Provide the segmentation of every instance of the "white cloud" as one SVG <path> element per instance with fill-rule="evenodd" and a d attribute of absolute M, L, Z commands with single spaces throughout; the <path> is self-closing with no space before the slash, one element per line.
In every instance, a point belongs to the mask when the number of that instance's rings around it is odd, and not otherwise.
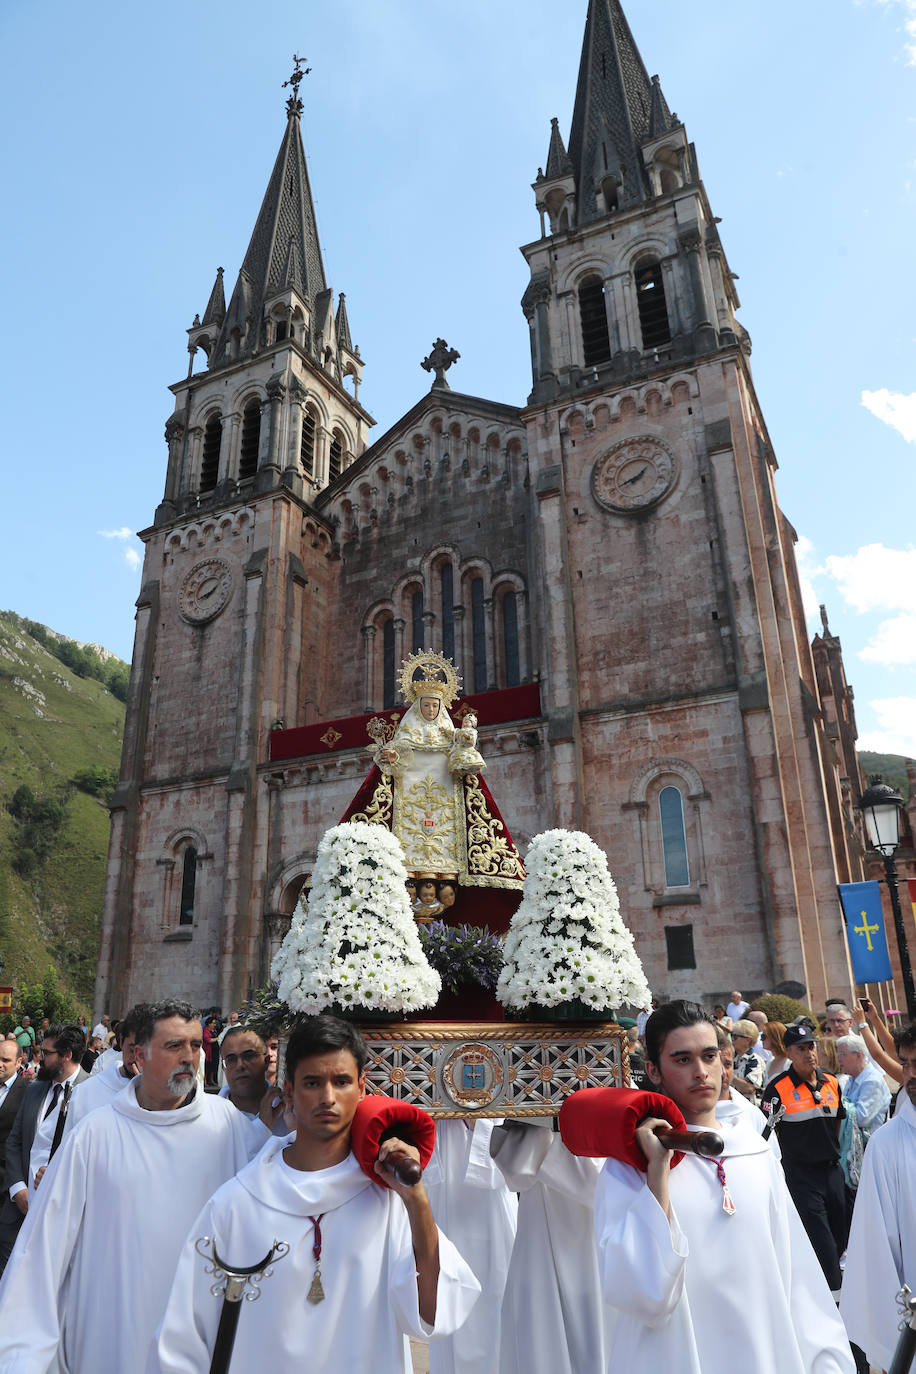
<path fill-rule="evenodd" d="M 916 443 L 916 394 L 893 393 L 885 388 L 874 391 L 862 391 L 861 404 L 880 420 L 899 432 L 907 442 Z"/>
<path fill-rule="evenodd" d="M 916 65 L 916 0 L 876 0 L 880 4 L 893 6 L 902 9 L 904 16 L 903 29 L 907 36 L 904 48 L 908 65 Z M 860 4 L 862 0 L 856 0 Z"/>
<path fill-rule="evenodd" d="M 846 602 L 859 613 L 878 610 L 916 612 L 916 548 L 890 549 L 881 544 L 871 544 L 860 547 L 853 555 L 828 556 L 825 561 L 826 572 L 836 581 Z"/>
<path fill-rule="evenodd" d="M 108 530 L 98 530 L 96 535 L 125 545 L 136 538 L 134 532 L 129 526 L 123 526 L 116 529 Z M 141 566 L 143 559 L 142 554 L 135 546 L 122 549 L 124 560 L 132 572 L 136 572 Z"/>
<path fill-rule="evenodd" d="M 875 700 L 869 703 L 878 718 L 878 728 L 860 735 L 857 744 L 857 749 L 885 753 L 891 753 L 916 758 L 916 697 L 898 697 Z"/>
<path fill-rule="evenodd" d="M 887 666 L 916 664 L 916 612 L 909 612 L 888 619 L 881 622 L 876 633 L 858 656 L 864 660 Z"/>

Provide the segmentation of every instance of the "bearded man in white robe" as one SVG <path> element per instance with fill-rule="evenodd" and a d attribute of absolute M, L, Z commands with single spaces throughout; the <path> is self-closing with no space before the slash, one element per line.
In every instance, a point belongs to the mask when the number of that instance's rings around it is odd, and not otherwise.
<path fill-rule="evenodd" d="M 904 1028 L 895 1039 L 901 1068 L 903 1106 L 870 1137 L 864 1155 L 848 1246 L 840 1308 L 851 1339 L 864 1351 L 873 1366 L 889 1369 L 898 1337 L 899 1314 L 894 1298 L 905 1283 L 916 1292 L 916 1022 Z"/>
<path fill-rule="evenodd" d="M 456 1246 L 480 1283 L 482 1292 L 469 1318 L 454 1335 L 430 1344 L 430 1374 L 498 1374 L 500 1319 L 504 1292 L 516 1231 L 518 1203 L 490 1156 L 490 1142 L 495 1123 L 490 1119 L 441 1119 L 437 1124 L 435 1149 L 423 1177 L 436 1223 Z"/>
<path fill-rule="evenodd" d="M 109 1104 L 92 1112 L 61 1146 L 44 1175 L 0 1285 L 0 1371 L 4 1374 L 131 1374 L 142 1369 L 153 1333 L 164 1309 L 188 1220 L 224 1180 L 234 1175 L 270 1136 L 266 1124 L 251 1121 L 222 1099 L 202 1094 L 195 1083 L 203 1032 L 197 1014 L 183 1001 L 166 1001 L 153 1005 L 136 1038 L 143 1047 L 142 1076 L 133 1079 Z M 141 1280 L 125 1289 L 126 1278 L 141 1264 Z"/>
<path fill-rule="evenodd" d="M 264 1258 L 276 1241 L 287 1247 L 260 1283 L 259 1300 L 241 1304 L 231 1366 L 240 1370 L 293 1369 L 409 1374 L 409 1336 L 426 1340 L 453 1332 L 469 1314 L 480 1287 L 453 1245 L 437 1230 L 422 1182 L 411 1188 L 402 1185 L 384 1165 L 388 1154 L 400 1149 L 419 1159 L 418 1150 L 393 1136 L 383 1141 L 374 1171 L 389 1187 L 375 1185 L 351 1152 L 351 1123 L 365 1091 L 366 1046 L 356 1027 L 329 1014 L 304 1020 L 289 1038 L 284 1096 L 296 1123 L 296 1135 L 272 1141 L 245 1170 L 215 1194 L 193 1224 L 182 1253 L 164 1318 L 149 1357 L 146 1374 L 199 1374 L 210 1367 L 223 1302 L 211 1294 L 212 1275 L 197 1246 L 203 1237 L 223 1262 L 248 1268 Z"/>
<path fill-rule="evenodd" d="M 676 1001 L 655 1012 L 646 1027 L 646 1069 L 653 1086 L 679 1105 L 689 1128 L 718 1130 L 726 1144 L 719 1161 L 687 1153 L 673 1171 L 670 1166 L 672 1155 L 654 1134 L 654 1127 L 667 1124 L 651 1117 L 638 1126 L 636 1138 L 647 1161 L 646 1173 L 616 1159 L 608 1159 L 596 1190 L 595 1229 L 604 1299 L 618 1313 L 608 1365 L 609 1374 L 632 1374 L 636 1370 L 676 1370 L 678 1374 L 709 1374 L 734 1367 L 746 1374 L 854 1374 L 855 1366 L 846 1334 L 818 1263 L 787 1190 L 780 1165 L 769 1145 L 741 1117 L 732 1122 L 716 1120 L 722 1073 L 714 1022 L 699 1005 Z M 754 1300 L 735 1275 L 734 1255 L 755 1256 Z"/>

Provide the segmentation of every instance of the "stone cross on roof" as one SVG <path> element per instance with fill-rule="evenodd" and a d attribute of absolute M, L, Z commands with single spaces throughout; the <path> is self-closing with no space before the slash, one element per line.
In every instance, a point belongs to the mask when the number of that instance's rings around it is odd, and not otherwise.
<path fill-rule="evenodd" d="M 430 355 L 421 362 L 421 366 L 428 372 L 434 370 L 436 375 L 431 389 L 438 388 L 451 389 L 445 377 L 446 370 L 461 357 L 460 353 L 455 348 L 450 348 L 445 340 L 440 337 L 434 343 Z"/>

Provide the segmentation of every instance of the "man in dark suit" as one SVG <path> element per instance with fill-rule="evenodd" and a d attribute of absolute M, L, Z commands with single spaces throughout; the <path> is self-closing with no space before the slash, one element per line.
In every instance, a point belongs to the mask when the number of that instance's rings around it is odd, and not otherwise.
<path fill-rule="evenodd" d="M 0 1274 L 5 1267 L 27 1210 L 30 1193 L 40 1182 L 52 1149 L 61 1111 L 67 1108 L 72 1087 L 89 1076 L 79 1066 L 85 1043 L 80 1027 L 74 1025 L 50 1027 L 42 1041 L 39 1055 L 41 1064 L 35 1081 L 26 1085 L 12 1126 L 7 1136 L 2 1202 L 0 1206 Z"/>
<path fill-rule="evenodd" d="M 26 1090 L 26 1083 L 19 1071 L 24 1061 L 21 1049 L 15 1040 L 3 1039 L 0 1043 L 0 1179 L 4 1178 L 6 1145 L 7 1139 L 16 1117 L 18 1109 Z"/>

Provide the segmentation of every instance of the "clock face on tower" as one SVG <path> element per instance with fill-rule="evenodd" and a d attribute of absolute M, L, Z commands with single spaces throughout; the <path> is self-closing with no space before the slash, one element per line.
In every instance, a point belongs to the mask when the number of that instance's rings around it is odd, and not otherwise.
<path fill-rule="evenodd" d="M 218 615 L 229 601 L 233 588 L 232 570 L 228 562 L 220 558 L 210 558 L 197 563 L 186 575 L 182 582 L 179 594 L 179 612 L 183 619 L 192 624 L 203 624 Z"/>
<path fill-rule="evenodd" d="M 592 473 L 592 489 L 596 500 L 604 509 L 623 514 L 642 512 L 654 506 L 666 496 L 673 486 L 678 474 L 674 456 L 662 442 L 653 436 L 643 436 L 637 438 L 622 440 L 612 448 L 596 463 Z"/>

